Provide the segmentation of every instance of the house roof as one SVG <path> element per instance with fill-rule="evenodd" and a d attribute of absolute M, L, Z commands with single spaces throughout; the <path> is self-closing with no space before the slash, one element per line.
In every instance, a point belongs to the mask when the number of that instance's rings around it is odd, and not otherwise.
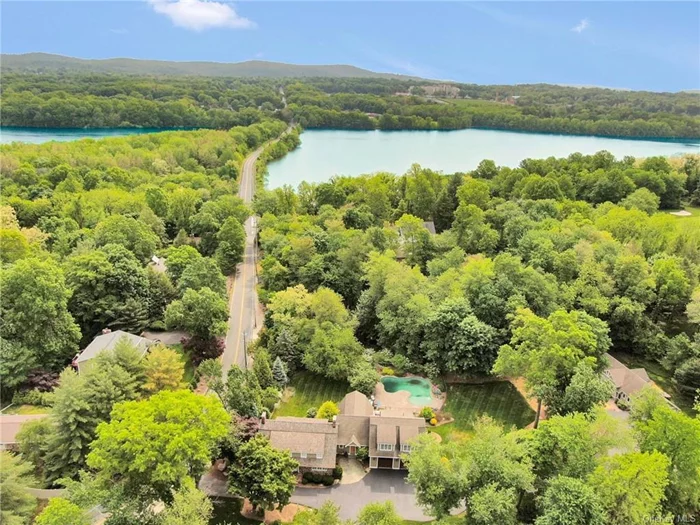
<path fill-rule="evenodd" d="M 145 352 L 152 341 L 121 330 L 117 330 L 109 333 L 96 336 L 93 340 L 79 355 L 76 359 L 76 363 L 81 363 L 94 358 L 104 351 L 112 351 L 118 342 L 124 337 L 141 352 L 142 356 Z"/>
<path fill-rule="evenodd" d="M 34 414 L 32 415 L 0 415 L 0 444 L 5 445 L 9 445 L 17 443 L 16 436 L 24 423 L 41 419 L 47 416 L 49 414 Z"/>
<path fill-rule="evenodd" d="M 618 360 L 606 353 L 606 357 L 609 359 L 610 365 L 607 371 L 608 375 L 617 389 L 628 395 L 632 395 L 640 390 L 648 384 L 655 385 L 644 368 L 640 368 L 630 369 Z"/>
<path fill-rule="evenodd" d="M 404 444 L 408 442 L 419 434 L 425 431 L 426 424 L 423 418 L 413 416 L 403 417 L 383 415 L 370 417 L 369 448 L 369 452 L 371 456 L 397 456 L 401 454 L 400 445 Z M 394 445 L 394 452 L 378 451 L 378 443 L 388 443 Z"/>
<path fill-rule="evenodd" d="M 306 454 L 315 456 L 305 458 L 295 457 L 301 467 L 316 468 L 331 468 L 335 467 L 338 438 L 338 426 L 330 423 L 324 419 L 320 419 L 289 417 L 276 418 L 278 419 L 267 420 L 260 425 L 259 432 L 270 439 L 272 445 L 277 448 L 289 450 L 293 454 Z"/>
<path fill-rule="evenodd" d="M 339 404 L 340 414 L 351 416 L 373 416 L 373 410 L 372 405 L 367 397 L 359 391 L 354 391 L 347 394 Z"/>
<path fill-rule="evenodd" d="M 377 427 L 377 433 L 376 435 L 378 443 L 382 443 L 395 444 L 397 438 L 396 425 L 390 424 L 378 424 Z"/>
<path fill-rule="evenodd" d="M 369 434 L 369 416 L 358 416 L 344 415 L 341 413 L 337 418 L 338 432 L 338 444 L 348 446 L 346 445 L 355 444 L 359 446 L 367 446 Z"/>

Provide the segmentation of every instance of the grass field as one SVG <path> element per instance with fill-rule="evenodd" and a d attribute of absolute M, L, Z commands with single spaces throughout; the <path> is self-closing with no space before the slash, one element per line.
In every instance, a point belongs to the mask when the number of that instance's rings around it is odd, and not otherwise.
<path fill-rule="evenodd" d="M 700 207 L 692 207 L 688 206 L 683 208 L 686 211 L 692 213 L 692 216 L 682 217 L 675 216 L 680 222 L 683 227 L 688 229 L 693 228 L 700 228 Z"/>
<path fill-rule="evenodd" d="M 453 439 L 463 435 L 468 436 L 473 429 L 473 424 L 477 418 L 483 415 L 488 415 L 506 427 L 514 426 L 518 428 L 523 428 L 534 421 L 535 413 L 513 385 L 507 381 L 496 381 L 482 384 L 458 384 L 448 385 L 447 392 L 447 400 L 444 410 L 454 418 L 455 422 L 430 429 L 441 435 L 445 439 Z"/>
<path fill-rule="evenodd" d="M 2 411 L 2 415 L 27 415 L 46 414 L 50 411 L 50 407 L 30 405 L 26 404 L 20 405 L 14 405 L 10 406 Z"/>
<path fill-rule="evenodd" d="M 312 407 L 318 408 L 325 401 L 331 400 L 337 403 L 351 390 L 347 383 L 328 379 L 309 372 L 299 372 L 292 377 L 289 386 L 294 389 L 294 394 L 283 402 L 273 413 L 273 417 L 284 416 L 291 416 L 304 417 L 308 409 Z"/>

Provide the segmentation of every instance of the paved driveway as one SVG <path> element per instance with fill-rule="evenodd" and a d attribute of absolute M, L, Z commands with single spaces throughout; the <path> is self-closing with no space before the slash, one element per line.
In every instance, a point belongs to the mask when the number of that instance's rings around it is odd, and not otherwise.
<path fill-rule="evenodd" d="M 340 507 L 340 518 L 345 519 L 355 519 L 362 508 L 369 503 L 375 502 L 392 501 L 401 517 L 408 520 L 425 521 L 431 520 L 416 503 L 414 487 L 405 481 L 406 471 L 380 470 L 371 470 L 362 480 L 352 484 L 342 485 L 335 485 L 329 488 L 297 488 L 291 498 L 292 502 L 316 508 L 320 507 L 326 500 L 330 500 Z"/>

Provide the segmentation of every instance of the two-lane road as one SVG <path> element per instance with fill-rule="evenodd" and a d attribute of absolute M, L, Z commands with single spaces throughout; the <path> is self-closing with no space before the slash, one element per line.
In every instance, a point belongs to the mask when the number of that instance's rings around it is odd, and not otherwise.
<path fill-rule="evenodd" d="M 255 225 L 256 217 L 250 216 L 245 223 L 246 239 L 243 260 L 237 267 L 230 298 L 228 328 L 222 361 L 224 377 L 232 365 L 246 368 L 246 363 L 244 348 L 244 337 L 249 339 L 257 323 L 256 317 L 257 302 L 255 268 Z M 255 164 L 264 147 L 262 147 L 252 153 L 245 159 L 240 178 L 239 195 L 246 203 L 251 204 L 255 189 Z"/>

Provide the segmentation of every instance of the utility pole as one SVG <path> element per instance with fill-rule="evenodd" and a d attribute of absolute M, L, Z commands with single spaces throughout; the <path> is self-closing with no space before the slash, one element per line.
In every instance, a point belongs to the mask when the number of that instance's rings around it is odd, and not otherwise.
<path fill-rule="evenodd" d="M 246 333 L 244 330 L 243 335 L 243 341 L 244 361 L 244 365 L 246 371 L 248 369 L 247 352 L 247 348 Z"/>

